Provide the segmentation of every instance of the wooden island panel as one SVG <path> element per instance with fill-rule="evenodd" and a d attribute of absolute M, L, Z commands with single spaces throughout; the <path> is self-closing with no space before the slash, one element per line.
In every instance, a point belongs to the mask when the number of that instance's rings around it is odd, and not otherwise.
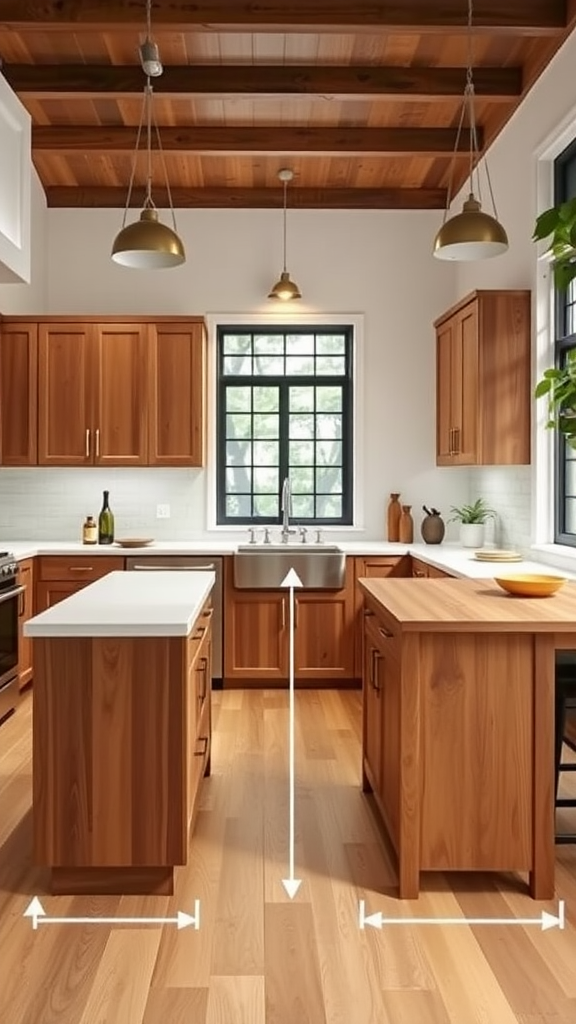
<path fill-rule="evenodd" d="M 530 891 L 534 899 L 551 899 L 554 893 L 554 655 L 557 648 L 576 648 L 576 583 L 569 583 L 551 600 L 510 598 L 490 580 L 360 580 L 365 602 L 364 715 L 363 786 L 372 792 L 398 858 L 400 898 L 417 898 L 421 870 L 467 870 L 520 871 L 529 873 Z M 379 725 L 366 719 L 373 714 L 381 716 Z"/>
<path fill-rule="evenodd" d="M 36 680 L 34 702 L 33 759 L 34 845 L 36 862 L 51 865 L 53 893 L 172 893 L 173 866 L 186 863 L 189 829 L 193 820 L 198 788 L 208 765 L 210 734 L 210 611 L 203 611 L 204 622 L 191 641 L 185 637 L 35 638 Z"/>

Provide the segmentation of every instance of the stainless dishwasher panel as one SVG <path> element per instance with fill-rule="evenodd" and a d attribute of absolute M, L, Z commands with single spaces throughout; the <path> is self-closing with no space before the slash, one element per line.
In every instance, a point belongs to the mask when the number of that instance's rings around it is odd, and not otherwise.
<path fill-rule="evenodd" d="M 223 643 L 223 561 L 222 557 L 204 556 L 173 556 L 147 555 L 143 554 L 135 557 L 129 557 L 126 561 L 126 567 L 128 571 L 215 571 L 215 583 L 212 593 L 213 614 L 212 619 L 212 675 L 214 680 L 221 680 L 223 671 L 222 661 Z"/>

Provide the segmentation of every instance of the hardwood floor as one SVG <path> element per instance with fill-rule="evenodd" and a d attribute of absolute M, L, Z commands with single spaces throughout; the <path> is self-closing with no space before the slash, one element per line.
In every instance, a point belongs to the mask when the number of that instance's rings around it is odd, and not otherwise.
<path fill-rule="evenodd" d="M 187 867 L 177 869 L 174 897 L 53 897 L 46 894 L 46 873 L 31 864 L 31 698 L 26 699 L 17 714 L 0 728 L 0 1024 L 573 1024 L 576 1020 L 576 846 L 557 848 L 557 898 L 566 900 L 566 929 L 544 931 L 532 926 L 396 926 L 382 931 L 358 926 L 358 900 L 365 899 L 367 914 L 379 910 L 390 916 L 538 917 L 542 908 L 556 912 L 557 902 L 539 904 L 528 898 L 520 881 L 513 876 L 425 874 L 419 900 L 400 902 L 395 897 L 396 876 L 364 795 L 360 791 L 360 694 L 356 691 L 298 691 L 296 695 L 296 875 L 304 881 L 292 903 L 280 883 L 287 874 L 288 795 L 287 774 L 287 692 L 236 690 L 215 693 L 212 776 L 206 780 Z M 22 915 L 32 895 L 39 895 L 49 916 L 172 916 L 179 910 L 193 912 L 195 898 L 201 900 L 201 928 L 178 931 L 174 926 L 53 925 L 35 930 Z"/>

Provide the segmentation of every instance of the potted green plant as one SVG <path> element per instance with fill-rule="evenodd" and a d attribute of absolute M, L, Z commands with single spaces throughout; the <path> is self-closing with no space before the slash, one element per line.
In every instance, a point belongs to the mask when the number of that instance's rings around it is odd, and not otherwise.
<path fill-rule="evenodd" d="M 484 499 L 478 498 L 473 504 L 465 504 L 459 507 L 452 506 L 450 510 L 453 514 L 449 521 L 460 521 L 460 541 L 463 547 L 481 548 L 484 542 L 485 525 L 487 520 L 496 516 L 496 512 L 488 506 Z"/>
<path fill-rule="evenodd" d="M 548 240 L 548 248 L 544 255 L 550 258 L 553 270 L 555 289 L 564 292 L 576 277 L 576 196 L 570 200 L 546 210 L 537 218 L 532 241 Z M 555 429 L 561 433 L 570 447 L 576 448 L 576 353 L 569 350 L 562 367 L 551 367 L 545 370 L 535 389 L 535 398 L 548 397 L 548 420 L 545 427 Z"/>

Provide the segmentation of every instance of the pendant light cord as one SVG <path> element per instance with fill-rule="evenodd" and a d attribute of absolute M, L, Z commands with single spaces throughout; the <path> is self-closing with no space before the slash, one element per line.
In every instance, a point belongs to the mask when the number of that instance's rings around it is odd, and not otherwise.
<path fill-rule="evenodd" d="M 476 189 L 479 201 L 481 202 L 481 183 L 479 169 L 480 153 L 475 112 L 475 93 L 473 77 L 473 0 L 468 0 L 467 31 L 467 55 L 466 80 L 452 160 L 443 223 L 446 221 L 452 201 L 456 161 L 466 113 L 468 110 L 469 132 L 469 170 L 468 174 L 470 194 L 474 194 L 474 175 L 476 180 Z M 498 219 L 495 200 L 487 160 L 483 159 L 490 197 L 495 218 Z"/>
<path fill-rule="evenodd" d="M 283 272 L 286 272 L 287 268 L 286 264 L 287 242 L 286 238 L 287 228 L 287 183 L 286 179 L 283 183 Z"/>

